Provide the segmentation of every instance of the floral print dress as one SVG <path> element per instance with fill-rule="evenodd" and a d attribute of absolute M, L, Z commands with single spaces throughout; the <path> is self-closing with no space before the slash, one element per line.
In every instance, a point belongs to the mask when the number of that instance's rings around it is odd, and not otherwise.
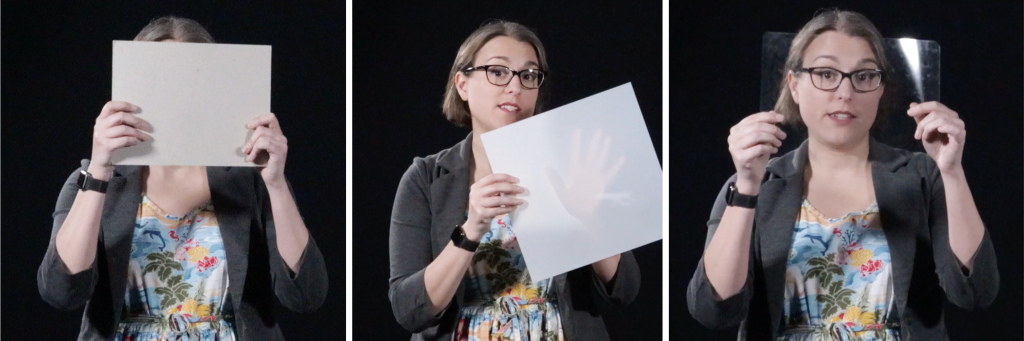
<path fill-rule="evenodd" d="M 180 217 L 168 214 L 144 196 L 138 211 L 131 248 L 124 313 L 114 340 L 146 341 L 153 340 L 211 341 L 216 340 L 235 340 L 234 323 L 227 298 L 228 278 L 224 244 L 212 205 L 208 202 Z"/>
<path fill-rule="evenodd" d="M 787 263 L 784 306 L 785 326 L 779 340 L 791 341 L 816 340 L 900 340 L 897 317 L 893 310 L 892 270 L 889 249 L 880 221 L 877 203 L 872 203 L 865 211 L 850 213 L 840 218 L 827 218 L 820 213 L 805 199 L 802 203 L 793 236 L 793 241 Z"/>
<path fill-rule="evenodd" d="M 564 341 L 555 297 L 550 286 L 552 280 L 546 279 L 535 282 L 531 280 L 520 250 L 508 216 L 503 215 L 492 219 L 490 231 L 481 239 L 479 248 L 475 251 L 470 268 L 464 280 L 465 291 L 464 302 L 455 333 L 455 340 L 482 341 L 498 340 L 531 341 Z"/>

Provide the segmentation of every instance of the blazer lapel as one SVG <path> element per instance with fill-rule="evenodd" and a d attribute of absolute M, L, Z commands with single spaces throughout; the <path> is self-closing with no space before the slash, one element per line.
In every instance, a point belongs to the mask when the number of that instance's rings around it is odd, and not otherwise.
<path fill-rule="evenodd" d="M 431 194 L 431 211 L 434 216 L 432 230 L 433 249 L 435 258 L 447 244 L 456 226 L 465 222 L 468 208 L 468 198 L 470 183 L 469 164 L 472 160 L 472 132 L 466 139 L 458 144 L 447 153 L 439 158 L 431 175 L 434 179 L 430 188 Z"/>
<path fill-rule="evenodd" d="M 238 303 L 242 300 L 249 258 L 250 232 L 255 218 L 249 213 L 255 211 L 253 198 L 257 197 L 255 192 L 254 179 L 251 171 L 247 168 L 235 167 L 237 168 L 207 167 L 207 174 L 213 207 L 223 239 L 227 261 L 229 281 L 229 291 L 236 309 Z M 263 223 L 257 219 L 257 224 Z"/>
<path fill-rule="evenodd" d="M 101 237 L 106 257 L 112 301 L 115 316 L 119 316 L 123 307 L 127 282 L 127 273 L 136 220 L 138 213 L 138 207 L 142 202 L 141 187 L 141 167 L 135 166 L 118 166 L 109 181 L 101 221 Z"/>
<path fill-rule="evenodd" d="M 782 317 L 782 307 L 784 296 L 785 275 L 789 252 L 792 245 L 793 231 L 803 197 L 803 173 L 807 160 L 807 142 L 805 141 L 798 149 L 770 163 L 766 168 L 768 173 L 772 175 L 771 179 L 762 184 L 758 199 L 755 226 L 759 258 L 764 272 L 764 278 L 769 310 L 769 323 L 775 336 Z"/>
<path fill-rule="evenodd" d="M 926 212 L 921 195 L 921 178 L 903 167 L 908 159 L 890 148 L 872 140 L 869 158 L 872 163 L 872 178 L 879 215 L 890 253 L 892 272 L 893 288 L 897 303 L 898 312 L 902 313 L 905 309 L 915 260 L 916 240 L 914 226 L 921 224 L 914 215 Z"/>

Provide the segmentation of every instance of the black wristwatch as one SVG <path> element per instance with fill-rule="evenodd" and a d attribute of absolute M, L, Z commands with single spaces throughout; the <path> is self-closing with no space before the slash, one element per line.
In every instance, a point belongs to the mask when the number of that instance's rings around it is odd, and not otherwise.
<path fill-rule="evenodd" d="M 478 247 L 479 247 L 480 243 L 471 240 L 465 235 L 464 230 L 461 225 L 457 225 L 454 230 L 452 234 L 451 239 L 454 245 L 460 248 L 471 252 L 475 252 Z"/>
<path fill-rule="evenodd" d="M 85 170 L 80 170 L 79 176 L 77 182 L 79 188 L 84 191 L 95 191 L 101 193 L 106 193 L 108 185 L 108 181 L 105 181 L 94 178 L 92 175 Z"/>
<path fill-rule="evenodd" d="M 735 182 L 729 182 L 726 197 L 726 201 L 727 205 L 740 207 L 747 208 L 755 208 L 757 203 L 757 195 L 745 195 L 738 192 L 736 187 Z"/>

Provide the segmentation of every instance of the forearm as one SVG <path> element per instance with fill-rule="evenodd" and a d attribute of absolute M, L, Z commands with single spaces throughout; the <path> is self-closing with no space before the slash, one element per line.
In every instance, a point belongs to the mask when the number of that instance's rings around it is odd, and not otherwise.
<path fill-rule="evenodd" d="M 942 173 L 942 178 L 946 200 L 947 219 L 950 247 L 960 263 L 970 270 L 973 264 L 973 258 L 984 236 L 984 226 L 963 172 L 962 167 L 958 167 L 952 171 Z"/>
<path fill-rule="evenodd" d="M 474 253 L 460 248 L 449 242 L 439 255 L 426 268 L 423 276 L 426 289 L 432 308 L 432 314 L 440 313 L 449 304 L 466 273 L 472 261 Z"/>
<path fill-rule="evenodd" d="M 736 295 L 741 291 L 747 279 L 749 263 L 749 257 L 754 216 L 754 209 L 750 209 L 730 206 L 726 208 L 723 215 L 711 240 L 705 249 L 703 258 L 705 273 L 716 293 L 723 299 Z"/>
<path fill-rule="evenodd" d="M 282 181 L 280 184 L 267 184 L 267 188 L 270 199 L 276 236 L 276 241 L 279 253 L 286 264 L 293 273 L 297 272 L 300 259 L 308 243 L 309 232 L 300 215 L 296 204 L 291 194 L 287 184 Z"/>
<path fill-rule="evenodd" d="M 55 247 L 58 255 L 68 268 L 71 274 L 76 274 L 89 268 L 94 262 L 96 256 L 101 217 L 106 195 L 95 191 L 83 191 L 79 190 L 69 211 L 55 239 Z M 88 171 L 96 179 L 106 181 L 110 179 L 112 171 L 90 166 Z"/>

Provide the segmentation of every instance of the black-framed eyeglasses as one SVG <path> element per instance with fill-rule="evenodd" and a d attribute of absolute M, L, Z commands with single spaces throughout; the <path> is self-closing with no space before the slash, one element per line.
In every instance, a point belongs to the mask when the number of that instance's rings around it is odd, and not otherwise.
<path fill-rule="evenodd" d="M 482 70 L 486 71 L 486 78 L 492 84 L 499 86 L 505 86 L 509 84 L 514 76 L 519 76 L 521 85 L 525 89 L 537 89 L 542 85 L 545 78 L 545 71 L 538 69 L 526 69 L 517 71 L 505 66 L 499 65 L 483 65 L 462 69 L 467 73 Z"/>
<path fill-rule="evenodd" d="M 881 86 L 884 74 L 882 70 L 876 69 L 862 69 L 847 73 L 828 67 L 815 67 L 811 68 L 802 68 L 794 71 L 801 72 L 807 72 L 810 76 L 812 84 L 817 88 L 824 91 L 836 91 L 844 79 L 849 78 L 854 90 L 861 93 L 870 92 L 876 90 Z"/>

